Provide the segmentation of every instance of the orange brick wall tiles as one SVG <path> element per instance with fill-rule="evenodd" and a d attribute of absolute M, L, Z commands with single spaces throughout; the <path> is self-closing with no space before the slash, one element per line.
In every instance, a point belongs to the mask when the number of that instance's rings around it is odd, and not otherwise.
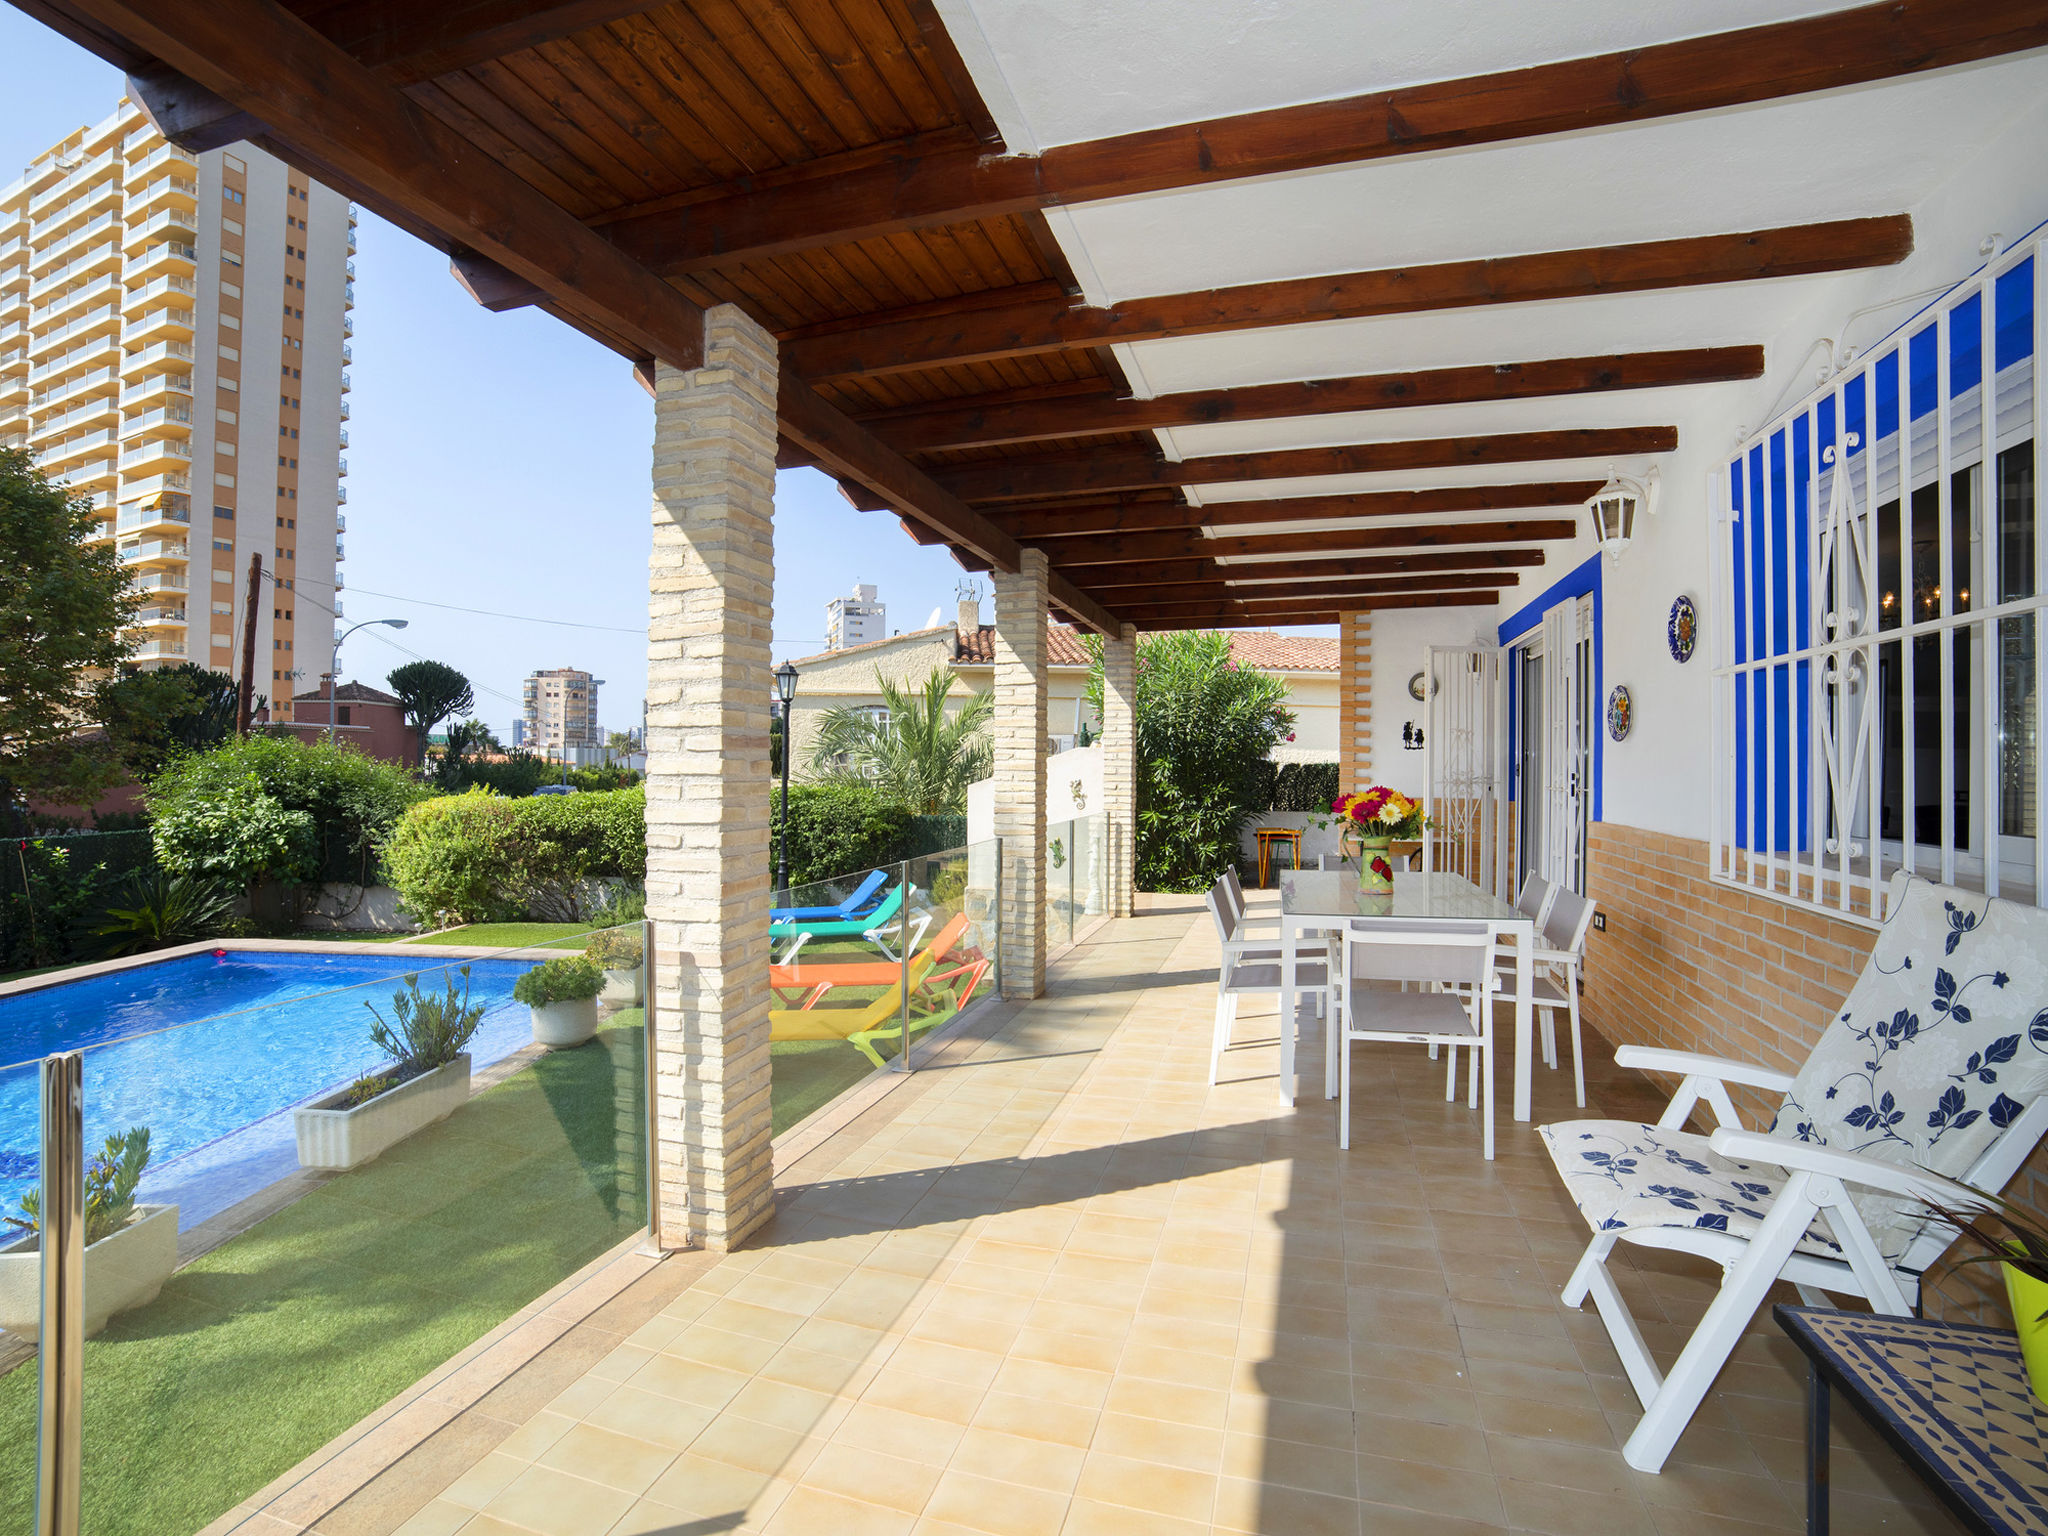
<path fill-rule="evenodd" d="M 1347 612 L 1340 614 L 1339 793 L 1357 792 L 1371 783 L 1372 679 L 1371 613 Z"/>

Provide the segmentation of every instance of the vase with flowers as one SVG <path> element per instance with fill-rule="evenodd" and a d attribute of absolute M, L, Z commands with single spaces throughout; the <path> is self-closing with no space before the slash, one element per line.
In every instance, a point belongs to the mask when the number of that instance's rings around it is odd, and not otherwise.
<path fill-rule="evenodd" d="M 1340 823 L 1340 849 L 1357 871 L 1362 890 L 1373 895 L 1392 891 L 1393 871 L 1389 849 L 1394 840 L 1419 836 L 1425 823 L 1421 802 L 1389 787 L 1376 785 L 1358 793 L 1342 795 L 1331 806 Z"/>

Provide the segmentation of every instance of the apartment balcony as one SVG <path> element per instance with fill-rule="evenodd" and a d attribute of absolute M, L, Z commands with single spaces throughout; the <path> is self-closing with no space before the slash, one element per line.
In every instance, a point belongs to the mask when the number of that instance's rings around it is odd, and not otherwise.
<path fill-rule="evenodd" d="M 347 526 L 347 522 L 345 514 L 337 513 L 335 521 L 337 534 L 345 533 Z M 339 539 L 336 546 L 339 548 Z"/>
<path fill-rule="evenodd" d="M 126 175 L 131 187 L 161 166 L 177 167 L 187 178 L 197 178 L 196 161 L 190 154 L 156 135 L 153 129 L 130 135 L 123 152 L 132 154 L 154 139 L 156 147 L 139 158 L 130 160 Z"/>
<path fill-rule="evenodd" d="M 345 338 L 352 338 L 354 333 L 354 326 L 351 312 L 345 310 L 342 323 L 342 331 Z"/>
<path fill-rule="evenodd" d="M 152 278 L 162 275 L 194 276 L 196 269 L 196 250 L 193 246 L 173 241 L 165 241 L 149 247 L 140 255 L 128 262 L 126 276 L 131 280 L 140 277 Z"/>
<path fill-rule="evenodd" d="M 110 148 L 95 155 L 31 197 L 27 209 L 30 218 L 46 222 L 54 216 L 53 210 L 84 187 L 118 176 L 121 161 L 114 149 Z"/>
<path fill-rule="evenodd" d="M 167 295 L 180 296 L 189 299 L 196 298 L 197 284 L 192 278 L 173 274 L 163 274 L 137 287 L 128 288 L 122 300 L 123 313 L 133 315 L 152 301 Z"/>
<path fill-rule="evenodd" d="M 114 368 L 122 358 L 116 332 L 91 338 L 58 353 L 32 367 L 28 377 L 32 386 L 49 386 L 52 390 L 77 377 Z"/>
<path fill-rule="evenodd" d="M 345 340 L 341 348 L 342 360 L 344 364 L 352 364 L 353 359 L 352 346 Z"/>
<path fill-rule="evenodd" d="M 30 313 L 30 304 L 25 290 L 18 290 L 0 296 L 0 326 L 11 330 L 27 325 Z"/>
<path fill-rule="evenodd" d="M 121 488 L 122 499 L 131 501 L 168 492 L 189 493 L 191 488 L 190 474 L 181 468 L 173 468 L 157 473 L 124 476 Z"/>
<path fill-rule="evenodd" d="M 121 191 L 118 181 L 108 180 L 82 193 L 31 224 L 30 241 L 48 248 L 56 242 L 68 241 L 79 227 L 85 226 L 119 205 Z"/>
<path fill-rule="evenodd" d="M 337 562 L 342 562 L 345 558 L 345 551 L 343 541 L 337 537 L 334 552 L 334 557 Z"/>
<path fill-rule="evenodd" d="M 333 579 L 333 589 L 338 593 L 345 587 L 345 580 L 343 574 L 337 569 Z"/>
<path fill-rule="evenodd" d="M 188 404 L 168 404 L 125 419 L 121 427 L 125 447 L 135 447 L 135 439 L 150 437 L 189 440 L 192 428 L 191 410 Z"/>
<path fill-rule="evenodd" d="M 97 277 L 83 280 L 74 287 L 49 294 L 39 302 L 32 302 L 29 324 L 39 330 L 69 321 L 96 301 L 105 298 L 120 299 L 121 287 L 117 273 L 107 272 Z"/>
<path fill-rule="evenodd" d="M 84 434 L 43 447 L 40 457 L 40 466 L 45 474 L 52 476 L 68 474 L 90 463 L 105 459 L 118 452 L 117 434 L 110 428 Z"/>
<path fill-rule="evenodd" d="M 125 362 L 125 372 L 132 376 L 138 373 L 174 373 L 188 375 L 194 359 L 194 350 L 189 341 L 166 340 L 156 342 L 128 356 Z"/>
<path fill-rule="evenodd" d="M 345 505 L 347 501 L 347 491 L 345 485 L 337 487 L 335 499 L 337 506 Z"/>
<path fill-rule="evenodd" d="M 123 243 L 128 252 L 138 252 L 152 242 L 170 241 L 196 247 L 197 239 L 196 214 L 188 209 L 167 208 L 138 223 L 127 227 Z"/>
<path fill-rule="evenodd" d="M 341 390 L 343 394 L 347 394 L 352 389 L 352 382 L 350 376 L 346 373 L 341 374 Z"/>
<path fill-rule="evenodd" d="M 119 429 L 119 406 L 111 394 L 89 398 L 82 404 L 70 408 L 57 415 L 45 417 L 32 428 L 37 441 L 58 441 L 73 432 L 93 428 Z"/>
<path fill-rule="evenodd" d="M 152 214 L 166 208 L 197 210 L 197 183 L 189 177 L 171 173 L 157 176 L 138 189 L 131 177 L 126 197 L 126 215 L 132 219 L 138 212 Z"/>
<path fill-rule="evenodd" d="M 126 445 L 120 456 L 120 466 L 125 475 L 151 475 L 190 468 L 191 448 L 189 441 L 170 439 L 154 439 Z"/>
<path fill-rule="evenodd" d="M 349 445 L 349 434 L 345 428 L 340 430 L 339 435 L 339 447 L 345 450 Z"/>
<path fill-rule="evenodd" d="M 136 611 L 130 627 L 139 628 L 185 628 L 187 624 L 187 609 L 180 604 L 175 606 L 161 605 L 146 606 Z"/>
<path fill-rule="evenodd" d="M 79 257 L 89 242 L 96 240 L 105 232 L 119 233 L 119 212 L 107 211 L 94 217 L 42 244 L 31 256 L 30 267 L 32 277 L 39 277 Z"/>
<path fill-rule="evenodd" d="M 145 661 L 159 659 L 181 661 L 187 657 L 187 645 L 184 639 L 166 638 L 146 641 L 135 646 L 129 653 L 130 661 Z"/>
<path fill-rule="evenodd" d="M 158 373 L 123 388 L 120 395 L 120 403 L 125 408 L 154 404 L 158 405 L 182 403 L 189 408 L 193 387 L 190 374 Z"/>
<path fill-rule="evenodd" d="M 108 302 L 60 326 L 37 332 L 31 337 L 30 354 L 32 359 L 54 360 L 60 355 L 78 348 L 81 344 L 104 337 L 111 343 L 118 337 L 120 326 L 119 308 L 116 303 Z"/>
<path fill-rule="evenodd" d="M 140 593 L 182 593 L 189 590 L 189 580 L 186 571 L 165 568 L 137 572 L 132 583 L 133 589 Z"/>
<path fill-rule="evenodd" d="M 31 395 L 26 374 L 0 374 L 0 421 L 10 420 L 16 416 L 22 416 L 24 424 L 20 430 L 26 430 L 25 422 Z"/>
<path fill-rule="evenodd" d="M 28 446 L 28 438 L 25 432 L 15 431 L 0 432 L 0 449 L 21 448 Z"/>
<path fill-rule="evenodd" d="M 123 346 L 147 345 L 162 340 L 191 341 L 195 322 L 194 311 L 188 308 L 163 307 L 142 314 L 127 323 L 122 330 Z"/>
<path fill-rule="evenodd" d="M 165 566 L 183 566 L 190 562 L 188 547 L 183 540 L 155 539 L 123 545 L 119 550 L 119 559 L 123 565 L 146 569 Z"/>
<path fill-rule="evenodd" d="M 346 477 L 349 471 L 348 462 L 346 456 L 339 456 L 337 463 L 337 470 L 338 476 Z"/>
<path fill-rule="evenodd" d="M 353 256 L 357 251 L 358 247 L 356 226 L 352 221 L 349 226 L 346 248 L 348 255 Z"/>
<path fill-rule="evenodd" d="M 67 378 L 46 389 L 33 392 L 33 386 L 41 374 L 55 371 L 51 369 L 34 371 L 23 376 L 32 386 L 32 406 L 38 410 L 55 407 L 66 401 L 82 398 L 89 394 L 103 394 L 112 399 L 120 387 L 119 371 L 109 365 Z"/>
<path fill-rule="evenodd" d="M 121 265 L 121 251 L 117 232 L 110 227 L 72 259 L 30 280 L 30 294 L 33 301 L 45 300 L 66 283 L 78 281 L 104 271 L 114 271 Z M 25 263 L 15 271 L 25 276 L 27 268 Z"/>
<path fill-rule="evenodd" d="M 346 277 L 351 283 L 357 275 L 354 260 L 345 260 L 345 267 Z"/>
<path fill-rule="evenodd" d="M 339 405 L 338 419 L 346 423 L 350 418 L 350 403 L 344 398 Z"/>

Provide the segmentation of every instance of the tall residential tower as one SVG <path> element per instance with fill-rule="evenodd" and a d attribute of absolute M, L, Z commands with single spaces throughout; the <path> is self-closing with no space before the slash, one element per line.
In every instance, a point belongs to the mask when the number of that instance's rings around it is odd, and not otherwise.
<path fill-rule="evenodd" d="M 89 494 L 149 603 L 138 617 L 133 657 L 147 667 L 189 660 L 240 676 L 250 557 L 261 553 L 266 577 L 256 603 L 255 692 L 286 714 L 298 679 L 317 679 L 328 666 L 339 594 L 355 219 L 347 199 L 246 143 L 192 157 L 168 143 L 127 99 L 109 119 L 61 140 L 0 191 L 0 446 L 31 446 L 43 470 Z"/>
<path fill-rule="evenodd" d="M 585 671 L 567 668 L 532 672 L 523 685 L 522 729 L 515 734 L 515 742 L 525 750 L 546 754 L 565 753 L 573 756 L 574 749 L 597 749 L 604 744 L 598 721 L 598 692 L 602 682 Z"/>

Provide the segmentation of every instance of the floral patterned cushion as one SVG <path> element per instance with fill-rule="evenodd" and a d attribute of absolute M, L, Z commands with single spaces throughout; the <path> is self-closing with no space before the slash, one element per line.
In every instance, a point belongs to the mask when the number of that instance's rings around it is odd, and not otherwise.
<path fill-rule="evenodd" d="M 1783 1170 L 1735 1162 L 1712 1151 L 1705 1136 L 1630 1122 L 1588 1120 L 1538 1127 L 1572 1199 L 1596 1233 L 1682 1226 L 1753 1236 L 1785 1178 Z M 1800 1249 L 1825 1257 L 1838 1257 L 1840 1251 L 1821 1219 L 1807 1232 Z"/>
<path fill-rule="evenodd" d="M 1891 883 L 1889 917 L 1857 982 L 1801 1069 L 1769 1131 L 1959 1178 L 2013 1119 L 2048 1086 L 2048 912 L 1899 874 Z M 1858 1190 L 1853 1197 L 1881 1251 L 1896 1261 L 1923 1226 L 1917 1205 Z"/>

